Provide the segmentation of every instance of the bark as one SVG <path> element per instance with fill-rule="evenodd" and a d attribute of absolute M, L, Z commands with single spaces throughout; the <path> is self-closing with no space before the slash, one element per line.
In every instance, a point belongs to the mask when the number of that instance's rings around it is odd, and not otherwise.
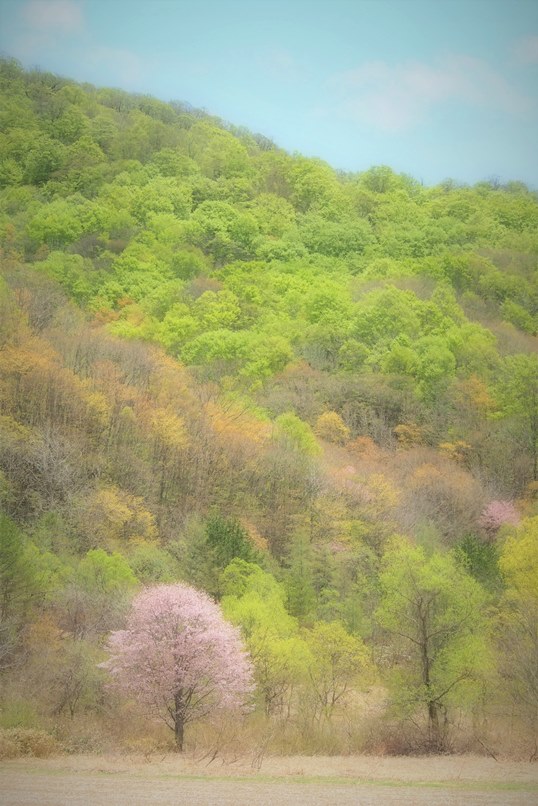
<path fill-rule="evenodd" d="M 177 751 L 182 753 L 184 742 L 184 735 L 185 719 L 182 695 L 182 693 L 180 692 L 175 695 L 175 698 L 174 731 Z"/>
<path fill-rule="evenodd" d="M 422 676 L 422 681 L 429 695 L 431 688 L 429 645 L 429 640 L 427 618 L 427 611 L 428 605 L 426 605 L 426 612 L 424 612 L 422 600 L 419 600 L 418 609 L 421 631 Z M 438 703 L 434 700 L 428 699 L 427 703 L 428 717 L 428 731 L 430 744 L 437 749 L 442 745 L 439 724 L 439 714 Z"/>

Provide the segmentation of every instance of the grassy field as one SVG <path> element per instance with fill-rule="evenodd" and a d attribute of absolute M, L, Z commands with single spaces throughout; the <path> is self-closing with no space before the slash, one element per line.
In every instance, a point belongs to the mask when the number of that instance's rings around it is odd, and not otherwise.
<path fill-rule="evenodd" d="M 443 804 L 498 804 L 502 806 L 538 804 L 538 765 L 529 763 L 501 761 L 471 756 L 413 758 L 367 757 L 266 757 L 261 766 L 243 758 L 232 762 L 212 761 L 173 756 L 146 758 L 139 756 L 74 756 L 48 759 L 18 759 L 0 763 L 0 801 L 3 806 L 107 806 L 188 804 L 194 806 L 282 806 L 287 803 L 296 806 L 368 806 L 372 804 L 439 806 Z"/>

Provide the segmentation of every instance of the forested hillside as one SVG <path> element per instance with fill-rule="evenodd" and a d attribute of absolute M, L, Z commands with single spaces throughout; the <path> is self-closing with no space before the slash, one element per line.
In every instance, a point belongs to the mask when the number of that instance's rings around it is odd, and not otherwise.
<path fill-rule="evenodd" d="M 121 627 L 133 595 L 145 585 L 182 581 L 210 594 L 242 632 L 254 663 L 257 692 L 248 741 L 276 750 L 400 752 L 470 748 L 530 755 L 536 752 L 538 716 L 538 355 L 538 196 L 521 183 L 426 186 L 383 165 L 357 174 L 340 174 L 322 161 L 284 152 L 264 137 L 236 128 L 186 104 L 82 85 L 5 60 L 0 63 L 0 642 L 0 727 L 45 730 L 67 749 L 95 749 L 109 742 L 160 742 L 161 736 L 107 685 L 105 642 L 110 631 Z"/>

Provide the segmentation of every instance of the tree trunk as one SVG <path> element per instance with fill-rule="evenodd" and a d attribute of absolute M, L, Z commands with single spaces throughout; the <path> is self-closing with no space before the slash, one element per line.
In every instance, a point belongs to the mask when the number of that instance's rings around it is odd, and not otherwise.
<path fill-rule="evenodd" d="M 442 745 L 439 722 L 439 716 L 437 703 L 433 701 L 428 701 L 428 708 L 429 732 L 429 739 L 432 750 L 441 750 Z"/>
<path fill-rule="evenodd" d="M 438 703 L 434 700 L 429 698 L 431 690 L 429 642 L 427 619 L 427 609 L 424 613 L 422 600 L 420 600 L 417 607 L 420 623 L 421 633 L 422 681 L 427 691 L 428 731 L 428 738 L 431 749 L 440 750 L 442 743 L 439 722 L 439 712 Z"/>
<path fill-rule="evenodd" d="M 175 695 L 174 732 L 177 752 L 183 752 L 185 719 L 181 691 Z"/>
<path fill-rule="evenodd" d="M 538 407 L 537 402 L 533 400 L 534 404 L 535 412 L 531 417 L 530 425 L 533 466 L 533 481 L 538 481 L 538 416 L 535 411 Z"/>

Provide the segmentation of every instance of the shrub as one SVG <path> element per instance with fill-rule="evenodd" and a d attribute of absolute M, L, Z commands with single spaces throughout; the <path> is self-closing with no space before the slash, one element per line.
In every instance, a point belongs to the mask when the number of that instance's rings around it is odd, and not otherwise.
<path fill-rule="evenodd" d="M 338 413 L 331 411 L 326 411 L 318 417 L 314 431 L 319 437 L 329 442 L 341 445 L 343 445 L 350 439 L 350 431 Z"/>
<path fill-rule="evenodd" d="M 16 697 L 2 704 L 0 716 L 0 729 L 23 728 L 33 728 L 38 722 L 38 716 L 35 707 L 26 699 Z"/>
<path fill-rule="evenodd" d="M 48 757 L 59 751 L 59 747 L 55 738 L 43 730 L 23 728 L 11 728 L 13 729 L 0 730 L 0 757 L 9 758 L 21 756 L 30 756 L 42 758 Z"/>
<path fill-rule="evenodd" d="M 0 729 L 0 760 L 14 758 L 19 755 L 19 748 L 16 742 L 8 736 L 6 731 Z"/>

